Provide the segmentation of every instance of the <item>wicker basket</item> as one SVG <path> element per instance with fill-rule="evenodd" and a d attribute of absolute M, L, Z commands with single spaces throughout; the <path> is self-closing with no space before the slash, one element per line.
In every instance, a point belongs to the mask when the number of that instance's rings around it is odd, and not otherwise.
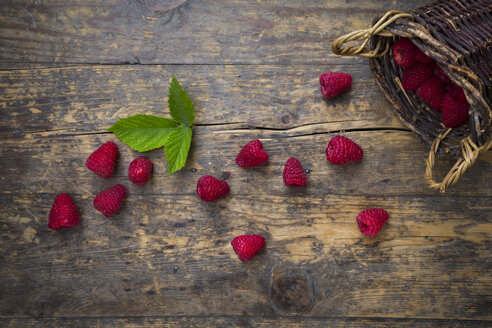
<path fill-rule="evenodd" d="M 492 0 L 440 0 L 430 5 L 416 9 L 408 13 L 397 11 L 390 11 L 381 18 L 375 21 L 371 29 L 352 32 L 337 39 L 332 43 L 332 51 L 336 54 L 368 57 L 371 69 L 381 90 L 393 104 L 395 113 L 419 138 L 430 146 L 425 176 L 431 188 L 439 189 L 443 194 L 447 187 L 455 183 L 474 162 L 480 153 L 486 151 L 492 146 L 491 126 L 492 90 Z M 416 46 L 437 62 L 450 79 L 464 90 L 470 106 L 470 114 L 469 123 L 453 129 L 448 129 L 441 124 L 440 113 L 433 110 L 413 92 L 407 92 L 402 88 L 400 80 L 403 70 L 393 62 L 390 49 L 392 45 L 399 37 L 410 38 Z M 442 182 L 434 182 L 432 174 L 436 154 L 441 155 L 446 154 L 459 158 Z M 342 47 L 345 42 L 362 41 L 359 46 Z"/>

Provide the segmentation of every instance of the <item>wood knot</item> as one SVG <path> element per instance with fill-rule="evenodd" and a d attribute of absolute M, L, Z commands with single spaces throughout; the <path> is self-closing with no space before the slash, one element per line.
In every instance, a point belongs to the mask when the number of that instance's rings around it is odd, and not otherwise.
<path fill-rule="evenodd" d="M 272 274 L 270 290 L 270 298 L 275 310 L 279 310 L 293 314 L 309 312 L 314 304 L 314 292 L 312 284 L 309 282 L 308 278 L 303 270 L 292 269 Z"/>
<path fill-rule="evenodd" d="M 291 116 L 288 114 L 286 114 L 281 117 L 281 122 L 285 124 L 287 124 L 291 122 Z"/>

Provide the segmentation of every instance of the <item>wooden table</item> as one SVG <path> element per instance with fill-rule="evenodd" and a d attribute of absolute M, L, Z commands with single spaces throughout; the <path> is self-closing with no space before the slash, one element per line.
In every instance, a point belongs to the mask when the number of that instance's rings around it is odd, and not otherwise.
<path fill-rule="evenodd" d="M 491 205 L 492 151 L 480 157 L 475 166 L 444 197 L 426 187 L 423 176 L 428 149 L 392 114 L 391 107 L 377 88 L 365 59 L 335 57 L 329 49 L 331 41 L 341 34 L 368 26 L 374 17 L 392 9 L 408 10 L 430 1 L 308 1 L 247 1 L 243 0 L 175 1 L 142 0 L 138 1 L 97 0 L 74 2 L 43 0 L 15 0 L 0 3 L 0 291 L 0 325 L 14 327 L 232 327 L 399 327 L 483 327 L 492 325 L 492 240 Z M 128 164 L 138 155 L 106 130 L 118 119 L 139 113 L 168 116 L 167 97 L 171 74 L 177 77 L 196 105 L 196 123 L 190 156 L 185 169 L 168 177 L 162 148 L 145 154 L 155 163 L 153 179 L 144 187 L 134 186 L 127 178 Z M 324 150 L 330 138 L 341 132 L 359 142 L 366 154 L 361 163 L 340 168 L 326 162 Z M 54 232 L 48 229 L 48 215 L 55 196 L 63 191 L 72 194 L 83 218 L 76 228 Z M 85 168 L 85 160 L 100 144 L 112 140 L 121 149 L 116 174 L 104 180 Z M 130 192 L 119 214 L 108 220 L 92 207 L 92 200 L 99 191 L 122 182 Z M 266 250 L 248 263 L 240 262 L 229 244 L 234 236 L 246 233 L 262 233 L 268 241 Z M 354 82 L 350 91 L 328 102 L 320 95 L 318 77 L 327 70 L 351 73 Z M 242 169 L 233 162 L 241 146 L 253 138 L 261 138 L 271 158 L 267 165 L 254 169 Z M 383 207 L 391 214 L 388 222 L 377 238 L 366 238 L 359 232 L 355 218 L 363 208 Z M 197 178 L 208 173 L 228 180 L 231 195 L 214 203 L 201 202 L 195 192 Z M 287 189 L 282 182 L 283 163 L 291 156 L 299 157 L 309 173 L 309 186 L 303 189 Z M 442 177 L 454 160 L 439 159 L 438 176 Z"/>

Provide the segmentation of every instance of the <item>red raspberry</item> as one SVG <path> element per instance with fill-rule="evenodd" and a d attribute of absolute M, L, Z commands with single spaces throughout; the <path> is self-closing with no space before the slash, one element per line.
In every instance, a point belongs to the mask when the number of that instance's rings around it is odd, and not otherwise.
<path fill-rule="evenodd" d="M 123 201 L 127 194 L 126 189 L 122 184 L 118 184 L 110 188 L 102 191 L 95 197 L 93 203 L 94 207 L 100 212 L 108 218 L 115 214 L 119 209 Z"/>
<path fill-rule="evenodd" d="M 370 209 L 367 209 L 359 213 L 356 219 L 360 230 L 362 233 L 369 237 L 373 237 L 377 235 L 381 231 L 383 226 L 387 221 L 389 217 L 388 212 L 383 209 L 379 208 L 374 208 Z"/>
<path fill-rule="evenodd" d="M 392 48 L 393 59 L 398 66 L 405 67 L 411 66 L 416 60 L 416 55 L 418 48 L 412 43 L 410 39 L 404 38 L 399 38 L 395 43 Z"/>
<path fill-rule="evenodd" d="M 200 198 L 204 201 L 214 201 L 226 196 L 229 192 L 229 187 L 227 182 L 218 179 L 212 176 L 208 175 L 202 177 L 198 179 L 196 191 Z"/>
<path fill-rule="evenodd" d="M 443 83 L 446 84 L 450 83 L 452 81 L 449 78 L 440 67 L 436 64 L 434 68 L 435 68 L 436 75 L 440 78 Z"/>
<path fill-rule="evenodd" d="M 410 91 L 415 91 L 427 81 L 433 74 L 433 64 L 425 64 L 417 62 L 411 66 L 406 68 L 403 73 L 402 80 L 402 85 L 405 90 Z"/>
<path fill-rule="evenodd" d="M 71 196 L 65 193 L 60 193 L 62 194 L 57 195 L 51 209 L 49 216 L 49 223 L 48 225 L 51 230 L 58 230 L 64 227 L 68 228 L 76 226 L 80 220 L 80 216 L 77 208 Z"/>
<path fill-rule="evenodd" d="M 427 55 L 421 50 L 418 48 L 417 47 L 416 55 L 415 57 L 418 62 L 426 64 L 432 63 L 435 61 Z"/>
<path fill-rule="evenodd" d="M 352 78 L 350 74 L 339 72 L 328 72 L 322 74 L 319 79 L 321 87 L 321 91 L 324 96 L 329 99 L 334 97 L 340 94 L 351 87 L 352 82 Z"/>
<path fill-rule="evenodd" d="M 147 158 L 142 156 L 133 160 L 130 165 L 128 171 L 128 176 L 130 181 L 137 185 L 143 186 L 150 178 L 153 168 L 153 163 Z"/>
<path fill-rule="evenodd" d="M 261 165 L 267 162 L 270 156 L 263 150 L 263 146 L 260 140 L 256 139 L 251 141 L 243 147 L 239 153 L 236 158 L 236 163 L 241 167 L 245 168 L 249 167 L 253 167 Z"/>
<path fill-rule="evenodd" d="M 297 158 L 292 157 L 286 162 L 283 173 L 283 179 L 286 186 L 301 187 L 305 186 L 307 184 L 308 180 L 306 173 L 303 168 L 300 162 Z"/>
<path fill-rule="evenodd" d="M 417 90 L 417 94 L 420 98 L 426 102 L 435 110 L 441 112 L 441 103 L 445 93 L 445 87 L 441 80 L 438 76 L 434 76 L 427 81 Z"/>
<path fill-rule="evenodd" d="M 326 149 L 326 156 L 327 160 L 334 164 L 338 165 L 342 165 L 346 164 L 350 162 L 356 162 L 361 160 L 363 156 L 363 151 L 361 147 L 350 139 L 343 136 L 337 135 L 331 139 Z"/>
<path fill-rule="evenodd" d="M 463 103 L 468 103 L 464 92 L 462 88 L 457 85 L 453 83 L 447 86 L 447 90 L 450 95 L 456 100 Z"/>
<path fill-rule="evenodd" d="M 113 173 L 115 168 L 116 160 L 118 156 L 118 149 L 117 145 L 113 141 L 109 141 L 100 146 L 100 147 L 89 156 L 86 162 L 86 167 L 95 173 L 99 175 L 104 178 L 110 177 Z"/>
<path fill-rule="evenodd" d="M 261 251 L 265 246 L 265 238 L 260 235 L 254 234 L 249 235 L 242 235 L 235 237 L 231 243 L 232 247 L 239 257 L 240 260 L 244 262 L 248 261 Z"/>
<path fill-rule="evenodd" d="M 445 126 L 451 128 L 457 127 L 467 121 L 469 116 L 469 104 L 467 103 L 461 102 L 454 98 L 451 93 L 448 92 L 443 98 L 441 106 L 442 112 L 442 121 Z"/>

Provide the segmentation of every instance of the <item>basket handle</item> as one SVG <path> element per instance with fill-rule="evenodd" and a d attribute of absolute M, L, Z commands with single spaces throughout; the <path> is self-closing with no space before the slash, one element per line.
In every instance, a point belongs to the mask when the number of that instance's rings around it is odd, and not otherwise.
<path fill-rule="evenodd" d="M 432 177 L 432 172 L 435 162 L 435 154 L 436 154 L 441 141 L 453 130 L 450 127 L 448 130 L 438 136 L 434 141 L 432 145 L 426 162 L 425 179 L 433 189 L 439 189 L 440 193 L 445 193 L 446 188 L 456 183 L 469 167 L 471 167 L 481 152 L 484 152 L 491 148 L 492 144 L 492 139 L 491 134 L 480 148 L 471 140 L 471 135 L 461 141 L 462 145 L 462 157 L 460 157 L 445 177 L 442 182 L 435 182 Z"/>
<path fill-rule="evenodd" d="M 383 40 L 379 39 L 374 49 L 370 49 L 366 47 L 367 44 L 373 35 L 376 35 L 386 37 L 393 37 L 394 34 L 385 29 L 385 28 L 399 18 L 408 18 L 413 19 L 413 15 L 401 11 L 393 10 L 387 12 L 383 17 L 370 28 L 356 31 L 347 34 L 339 37 L 332 42 L 331 49 L 334 54 L 345 56 L 359 56 L 369 58 L 377 57 L 385 55 L 389 50 L 389 45 L 387 42 L 385 49 L 381 49 L 382 41 Z M 352 41 L 364 41 L 358 46 L 349 46 L 345 48 L 342 48 L 343 44 Z"/>

